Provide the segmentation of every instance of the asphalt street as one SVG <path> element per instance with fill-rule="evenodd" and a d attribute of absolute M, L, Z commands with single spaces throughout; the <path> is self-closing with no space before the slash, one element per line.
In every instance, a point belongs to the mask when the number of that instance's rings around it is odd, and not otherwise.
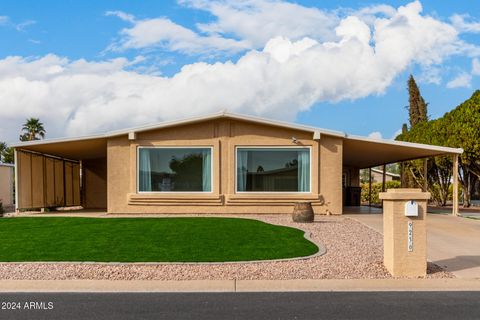
<path fill-rule="evenodd" d="M 301 293 L 4 293 L 0 294 L 1 308 L 0 319 L 113 319 L 117 320 L 126 319 L 272 319 L 423 319 L 480 319 L 480 292 L 314 292 L 303 292 Z"/>

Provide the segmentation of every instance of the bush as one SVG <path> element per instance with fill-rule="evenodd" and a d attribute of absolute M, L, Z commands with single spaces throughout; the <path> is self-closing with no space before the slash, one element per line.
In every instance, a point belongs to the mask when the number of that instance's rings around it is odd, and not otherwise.
<path fill-rule="evenodd" d="M 379 183 L 372 183 L 371 192 L 371 204 L 381 204 L 381 200 L 379 198 L 379 194 L 382 190 L 382 184 L 381 182 Z M 369 184 L 364 182 L 361 186 L 362 190 L 361 191 L 361 202 L 364 203 L 368 203 L 369 201 Z M 386 189 L 400 188 L 402 186 L 401 185 L 400 181 L 388 181 L 384 184 Z"/>
<path fill-rule="evenodd" d="M 3 215 L 4 212 L 3 205 L 2 201 L 0 199 L 0 216 Z"/>

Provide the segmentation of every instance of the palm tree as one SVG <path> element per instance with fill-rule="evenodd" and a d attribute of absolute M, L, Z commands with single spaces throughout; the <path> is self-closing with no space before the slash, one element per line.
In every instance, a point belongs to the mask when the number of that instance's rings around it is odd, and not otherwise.
<path fill-rule="evenodd" d="M 27 119 L 25 124 L 23 125 L 22 130 L 24 133 L 20 136 L 20 140 L 23 141 L 29 141 L 43 139 L 45 136 L 46 131 L 45 130 L 43 126 L 43 125 L 38 118 L 30 118 L 28 119 Z"/>

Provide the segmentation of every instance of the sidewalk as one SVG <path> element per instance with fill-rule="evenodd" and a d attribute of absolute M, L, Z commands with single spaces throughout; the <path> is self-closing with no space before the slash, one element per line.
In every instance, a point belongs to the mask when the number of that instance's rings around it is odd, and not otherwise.
<path fill-rule="evenodd" d="M 94 280 L 2 280 L 0 284 L 0 292 L 299 292 L 303 291 L 314 292 L 379 291 L 480 291 L 480 280 L 466 279 L 358 279 L 326 280 L 201 280 L 179 281 L 156 281 L 140 280 L 124 281 Z"/>

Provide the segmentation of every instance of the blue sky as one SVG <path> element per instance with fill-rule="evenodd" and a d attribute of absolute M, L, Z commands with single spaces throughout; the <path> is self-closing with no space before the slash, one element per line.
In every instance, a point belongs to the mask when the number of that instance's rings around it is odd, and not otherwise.
<path fill-rule="evenodd" d="M 0 140 L 12 142 L 18 138 L 18 129 L 26 117 L 40 117 L 47 129 L 47 137 L 86 134 L 227 109 L 237 112 L 276 118 L 357 134 L 392 138 L 407 118 L 406 78 L 411 73 L 416 77 L 432 118 L 439 117 L 469 97 L 480 86 L 480 48 L 480 3 L 476 1 L 457 1 L 454 7 L 446 1 L 306 1 L 288 2 L 263 0 L 242 2 L 190 0 L 173 1 L 38 1 L 0 1 L 0 101 L 4 102 L 0 109 Z M 383 20 L 388 22 L 382 29 L 378 26 Z M 335 49 L 325 43 L 334 43 Z"/>

